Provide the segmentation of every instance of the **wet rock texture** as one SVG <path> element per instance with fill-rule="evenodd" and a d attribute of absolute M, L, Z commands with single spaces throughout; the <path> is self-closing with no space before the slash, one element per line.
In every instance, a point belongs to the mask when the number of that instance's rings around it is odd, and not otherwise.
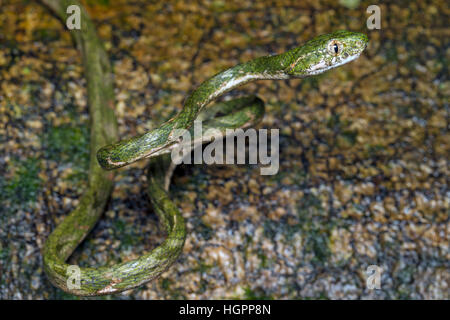
<path fill-rule="evenodd" d="M 208 77 L 228 67 L 262 55 L 283 52 L 319 34 L 345 29 L 367 33 L 371 44 L 357 61 L 322 75 L 302 80 L 253 82 L 231 94 L 256 93 L 267 103 L 267 113 L 259 128 L 280 128 L 280 169 L 278 175 L 261 177 L 258 165 L 182 165 L 176 170 L 170 193 L 187 221 L 188 235 L 182 256 L 161 278 L 138 289 L 105 298 L 118 299 L 203 299 L 220 298 L 296 299 L 317 298 L 342 299 L 448 299 L 449 265 L 449 87 L 448 71 L 449 49 L 448 9 L 443 1 L 386 1 L 381 4 L 381 30 L 366 30 L 368 0 L 351 9 L 335 1 L 203 1 L 162 1 L 155 5 L 145 1 L 102 1 L 86 3 L 111 58 L 115 73 L 116 107 L 121 137 L 129 137 L 154 127 L 179 110 L 187 94 Z M 88 174 L 89 132 L 85 84 L 80 57 L 66 29 L 46 10 L 33 2 L 4 0 L 0 17 L 0 200 L 0 299 L 76 298 L 53 287 L 44 275 L 40 251 L 49 233 L 77 204 Z M 150 250 L 164 239 L 146 195 L 145 161 L 120 170 L 112 198 L 103 218 L 69 261 L 85 266 L 112 264 L 134 258 Z M 366 285 L 366 268 L 372 264 L 381 267 L 381 290 L 369 290 Z"/>

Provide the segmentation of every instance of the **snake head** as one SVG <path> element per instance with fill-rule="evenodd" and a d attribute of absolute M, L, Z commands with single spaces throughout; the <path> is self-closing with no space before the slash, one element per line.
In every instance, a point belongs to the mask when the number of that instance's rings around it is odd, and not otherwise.
<path fill-rule="evenodd" d="M 292 77 L 303 77 L 318 74 L 352 61 L 359 57 L 362 52 L 366 47 L 368 43 L 368 37 L 364 34 L 356 32 L 342 31 L 337 31 L 332 33 L 318 36 L 309 41 L 302 46 L 291 50 L 285 53 L 289 62 L 286 71 L 287 74 Z"/>
<path fill-rule="evenodd" d="M 136 136 L 130 139 L 117 142 L 103 147 L 97 151 L 97 158 L 98 162 L 103 169 L 110 170 L 122 167 L 142 159 L 161 154 L 170 152 L 169 147 L 175 142 L 168 138 L 172 128 L 171 122 L 166 122 L 158 128 L 152 130 L 142 135 Z"/>

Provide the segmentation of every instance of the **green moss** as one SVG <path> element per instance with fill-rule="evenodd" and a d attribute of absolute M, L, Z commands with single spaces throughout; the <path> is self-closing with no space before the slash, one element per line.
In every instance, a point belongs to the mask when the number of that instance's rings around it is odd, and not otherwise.
<path fill-rule="evenodd" d="M 399 282 L 403 284 L 410 283 L 413 281 L 415 272 L 416 272 L 416 267 L 414 266 L 408 265 L 404 268 L 396 272 L 395 277 Z"/>
<path fill-rule="evenodd" d="M 330 231 L 333 226 L 333 222 L 328 219 L 328 215 L 322 207 L 320 199 L 312 194 L 305 194 L 305 195 L 297 207 L 298 212 L 299 224 L 296 225 L 300 228 L 305 235 L 305 251 L 313 254 L 313 258 L 312 261 L 321 264 L 325 263 L 330 256 L 329 243 Z"/>
<path fill-rule="evenodd" d="M 76 127 L 65 125 L 57 127 L 51 127 L 46 135 L 44 136 L 46 148 L 46 156 L 52 160 L 69 161 L 83 167 L 87 167 L 89 158 L 89 131 L 87 127 L 83 125 Z"/>
<path fill-rule="evenodd" d="M 224 11 L 226 7 L 226 2 L 224 1 L 216 0 L 212 2 L 211 6 L 211 10 L 217 13 L 222 12 Z"/>
<path fill-rule="evenodd" d="M 339 126 L 340 122 L 340 115 L 338 114 L 333 114 L 332 116 L 327 119 L 327 123 L 326 124 L 327 128 L 332 129 L 333 129 Z"/>
<path fill-rule="evenodd" d="M 366 144 L 364 147 L 364 148 L 366 151 L 366 156 L 369 157 L 374 157 L 380 155 L 384 152 L 385 148 L 386 147 L 380 144 L 373 144 L 375 145 L 370 144 Z"/>
<path fill-rule="evenodd" d="M 306 180 L 308 176 L 308 172 L 304 170 L 304 168 L 296 166 L 289 168 L 289 170 L 283 170 L 285 171 L 280 170 L 277 174 L 273 175 L 267 176 L 267 180 L 266 184 L 269 186 L 275 186 L 281 183 L 285 178 L 289 178 L 294 184 L 299 185 L 303 185 Z"/>
<path fill-rule="evenodd" d="M 205 240 L 209 240 L 212 238 L 214 230 L 209 226 L 202 222 L 201 221 L 197 227 L 196 225 L 196 229 L 201 235 Z"/>
<path fill-rule="evenodd" d="M 0 261 L 4 261 L 3 262 L 8 259 L 9 255 L 10 255 L 10 251 L 9 247 L 4 247 L 1 242 L 0 245 Z"/>
<path fill-rule="evenodd" d="M 320 292 L 319 292 L 317 296 L 310 297 L 306 297 L 302 299 L 304 300 L 328 300 L 329 298 L 327 294 L 325 293 L 327 292 L 322 291 Z"/>
<path fill-rule="evenodd" d="M 264 290 L 262 288 L 258 288 L 253 290 L 249 287 L 247 287 L 246 289 L 245 287 L 245 291 L 244 295 L 245 299 L 250 300 L 273 300 L 274 298 L 270 295 L 266 294 Z"/>
<path fill-rule="evenodd" d="M 179 300 L 182 299 L 186 299 L 185 294 L 184 296 L 183 288 L 177 287 L 175 282 L 171 279 L 169 278 L 165 278 L 160 280 L 161 286 L 161 288 L 165 291 L 168 296 L 169 299 Z"/>
<path fill-rule="evenodd" d="M 108 0 L 88 0 L 87 2 L 88 6 L 99 5 L 104 6 L 108 6 L 110 5 L 110 1 Z"/>
<path fill-rule="evenodd" d="M 322 208 L 320 199 L 314 195 L 310 193 L 306 193 L 300 200 L 298 205 L 297 206 L 297 212 L 301 223 L 305 223 L 309 221 L 316 212 L 324 210 Z"/>
<path fill-rule="evenodd" d="M 325 231 L 317 229 L 312 229 L 308 234 L 306 240 L 305 247 L 305 251 L 314 253 L 313 261 L 320 263 L 325 263 L 330 256 L 329 243 L 329 234 Z"/>
<path fill-rule="evenodd" d="M 395 43 L 389 43 L 391 44 L 386 44 L 385 56 L 387 61 L 395 62 L 398 61 L 398 54 L 397 49 Z"/>
<path fill-rule="evenodd" d="M 281 223 L 274 223 L 270 220 L 264 221 L 264 237 L 271 239 L 275 238 L 277 234 L 282 234 L 287 242 L 291 241 L 296 233 L 298 233 L 301 228 L 300 224 L 292 225 L 285 222 Z M 270 260 L 266 261 L 268 267 L 276 261 Z"/>
<path fill-rule="evenodd" d="M 389 299 L 408 300 L 409 300 L 413 299 L 411 294 L 415 292 L 414 288 L 414 285 L 411 285 L 412 281 L 408 281 L 408 283 L 402 283 L 400 282 L 398 286 L 395 287 L 395 290 L 393 294 L 389 294 Z M 397 278 L 398 281 L 402 281 L 401 280 Z"/>
<path fill-rule="evenodd" d="M 56 291 L 55 289 L 55 295 L 54 299 L 59 300 L 81 300 L 82 298 L 65 292 L 61 290 L 57 289 Z"/>
<path fill-rule="evenodd" d="M 214 266 L 205 263 L 202 261 L 198 261 L 198 263 L 196 267 L 192 268 L 192 271 L 195 272 L 199 272 L 201 274 L 206 273 Z"/>
<path fill-rule="evenodd" d="M 340 134 L 342 137 L 348 144 L 353 145 L 356 143 L 357 139 L 358 132 L 353 130 L 345 130 Z"/>
<path fill-rule="evenodd" d="M 259 258 L 261 262 L 260 263 L 260 267 L 262 268 L 266 268 L 268 264 L 267 262 L 268 260 L 266 255 L 265 255 L 261 252 L 262 253 L 258 253 L 258 258 Z"/>
<path fill-rule="evenodd" d="M 357 140 L 358 131 L 348 129 L 351 124 L 351 122 L 347 120 L 342 120 L 339 114 L 335 114 L 328 118 L 327 121 L 326 126 L 331 130 L 339 133 L 337 137 L 337 142 L 339 147 L 351 146 L 355 144 Z"/>
<path fill-rule="evenodd" d="M 328 117 L 327 122 L 326 124 L 329 129 L 334 130 L 344 130 L 351 125 L 351 122 L 347 120 L 342 120 L 340 114 L 333 114 L 329 119 Z"/>
<path fill-rule="evenodd" d="M 26 67 L 25 67 L 23 68 L 22 69 L 22 74 L 27 75 L 31 72 L 30 68 Z"/>
<path fill-rule="evenodd" d="M 19 119 L 23 117 L 24 111 L 24 107 L 15 103 L 7 103 L 7 105 L 8 113 L 13 116 L 14 119 Z"/>
<path fill-rule="evenodd" d="M 65 179 L 73 185 L 80 186 L 85 184 L 87 180 L 87 172 L 84 170 L 76 169 L 72 174 L 68 175 Z"/>
<path fill-rule="evenodd" d="M 139 237 L 135 232 L 135 230 L 132 225 L 128 225 L 122 220 L 118 220 L 114 221 L 114 226 L 115 234 L 114 238 L 120 238 L 121 240 L 120 245 L 121 243 L 121 247 L 126 248 L 132 247 L 136 245 L 139 241 Z"/>
<path fill-rule="evenodd" d="M 121 220 L 116 220 L 114 223 L 114 227 L 115 227 L 114 229 L 119 233 L 120 233 L 124 232 L 125 226 L 125 222 Z"/>
<path fill-rule="evenodd" d="M 346 8 L 351 9 L 355 9 L 359 6 L 360 2 L 360 0 L 339 0 L 339 4 L 340 4 Z"/>
<path fill-rule="evenodd" d="M 413 70 L 414 70 L 416 66 L 419 62 L 418 57 L 414 55 L 409 55 L 405 64 L 408 69 Z"/>
<path fill-rule="evenodd" d="M 46 158 L 52 160 L 64 163 L 70 163 L 73 170 L 71 175 L 67 176 L 67 180 L 73 183 L 78 183 L 85 182 L 87 179 L 89 164 L 89 155 L 90 151 L 89 142 L 89 128 L 85 125 L 76 126 L 63 125 L 58 127 L 51 127 L 43 137 L 43 144 L 45 147 L 45 154 Z"/>
<path fill-rule="evenodd" d="M 326 77 L 326 73 L 321 74 L 307 77 L 303 79 L 302 80 L 302 90 L 308 91 L 311 90 L 318 90 L 319 88 L 319 83 L 322 78 Z"/>
<path fill-rule="evenodd" d="M 60 34 L 58 29 L 50 29 L 46 28 L 44 29 L 37 29 L 33 30 L 33 34 L 32 35 L 34 40 L 38 41 L 47 42 L 58 40 L 60 38 Z"/>
<path fill-rule="evenodd" d="M 162 278 L 161 285 L 162 289 L 167 290 L 165 291 L 170 290 L 170 285 L 171 287 L 172 281 L 170 279 L 166 278 L 164 278 L 163 280 Z"/>
<path fill-rule="evenodd" d="M 1 196 L 2 200 L 7 200 L 14 204 L 27 204 L 36 201 L 41 184 L 41 180 L 38 175 L 41 166 L 39 158 L 29 158 L 23 161 L 13 161 L 11 166 L 15 167 L 15 172 L 13 177 L 8 180 L 1 180 L 0 182 Z"/>
<path fill-rule="evenodd" d="M 124 234 L 122 237 L 121 242 L 122 246 L 128 247 L 132 247 L 137 244 L 138 240 L 138 239 L 135 234 Z"/>

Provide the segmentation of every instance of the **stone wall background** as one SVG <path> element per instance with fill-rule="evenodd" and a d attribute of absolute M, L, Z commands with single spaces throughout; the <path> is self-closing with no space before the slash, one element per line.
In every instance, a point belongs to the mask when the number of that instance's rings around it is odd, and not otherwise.
<path fill-rule="evenodd" d="M 259 56 L 283 52 L 317 35 L 341 29 L 366 32 L 371 42 L 365 53 L 355 62 L 311 79 L 283 81 L 259 81 L 237 89 L 230 94 L 257 93 L 266 103 L 266 115 L 259 128 L 280 128 L 280 172 L 274 176 L 260 176 L 258 165 L 183 165 L 176 170 L 170 192 L 187 221 L 188 235 L 182 256 L 161 278 L 138 289 L 105 299 L 233 299 L 448 299 L 449 265 L 449 78 L 449 11 L 445 1 L 382 1 L 378 3 L 382 11 L 382 30 L 366 30 L 366 11 L 372 1 L 353 1 L 357 7 L 350 9 L 347 1 L 160 1 L 85 1 L 110 56 L 115 72 L 116 108 L 121 138 L 150 130 L 180 109 L 187 94 L 207 78 L 224 69 Z M 11 0 L 1 2 L 0 25 L 0 211 L 0 299 L 75 299 L 52 286 L 44 275 L 40 251 L 49 233 L 77 203 L 87 177 L 89 135 L 85 85 L 80 58 L 66 29 L 42 7 L 31 1 Z M 113 196 L 103 218 L 70 260 L 83 266 L 112 264 L 136 257 L 160 243 L 164 237 L 148 202 L 143 161 L 119 171 Z M 365 271 L 370 264 L 382 267 L 381 290 L 367 290 Z"/>

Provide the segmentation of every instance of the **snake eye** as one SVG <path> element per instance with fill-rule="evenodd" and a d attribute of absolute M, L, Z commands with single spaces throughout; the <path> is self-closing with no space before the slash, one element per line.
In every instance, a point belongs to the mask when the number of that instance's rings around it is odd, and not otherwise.
<path fill-rule="evenodd" d="M 335 56 L 341 53 L 342 51 L 342 43 L 336 40 L 332 40 L 328 45 L 328 50 L 330 53 L 331 54 Z"/>

